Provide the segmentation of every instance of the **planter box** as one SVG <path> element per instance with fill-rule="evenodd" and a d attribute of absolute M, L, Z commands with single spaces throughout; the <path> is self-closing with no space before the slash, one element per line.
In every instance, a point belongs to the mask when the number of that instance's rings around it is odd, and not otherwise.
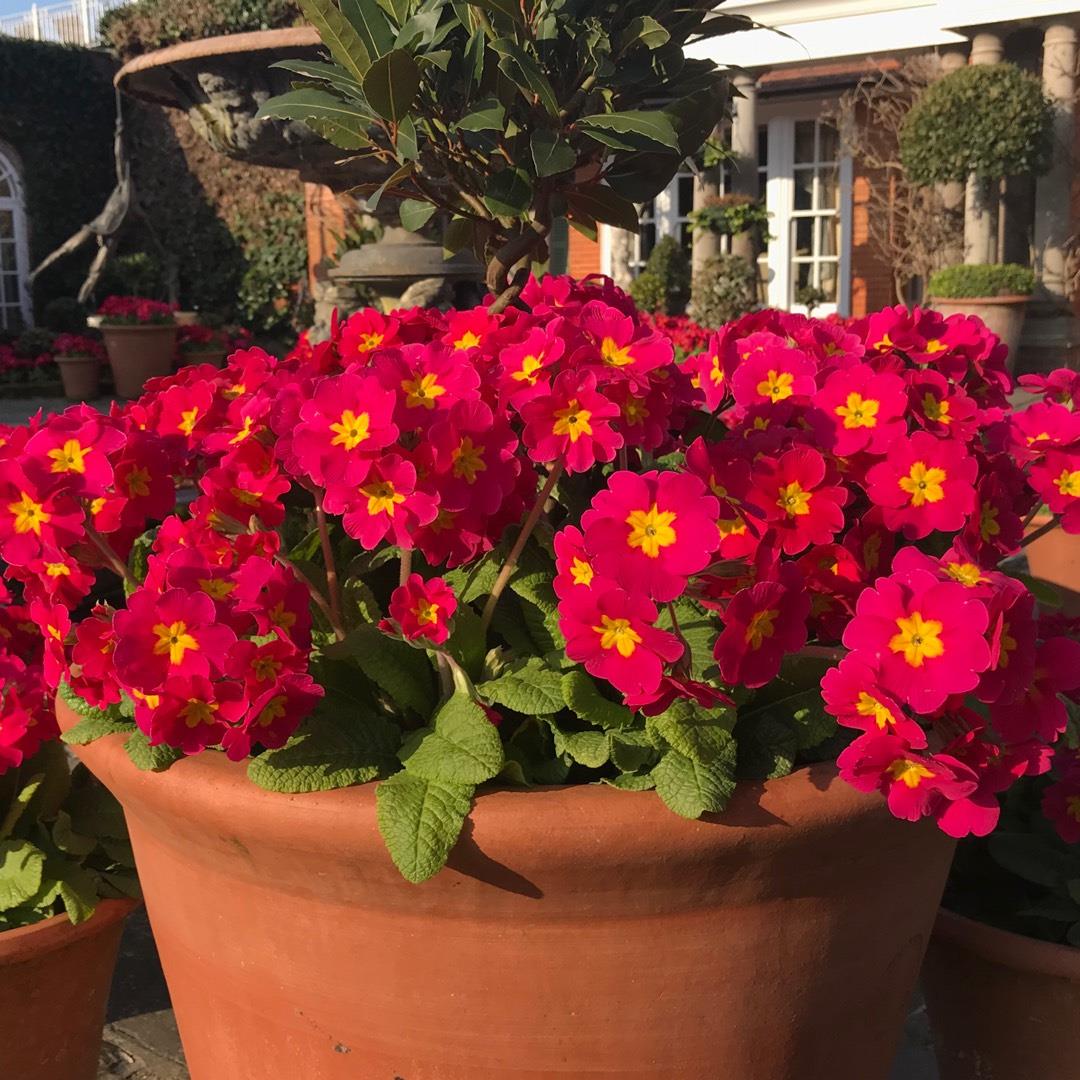
<path fill-rule="evenodd" d="M 1027 294 L 980 298 L 932 298 L 932 307 L 945 316 L 959 314 L 978 316 L 987 326 L 1008 348 L 1007 364 L 1010 371 L 1014 369 L 1019 352 L 1020 342 L 1028 303 L 1030 298 Z"/>
<path fill-rule="evenodd" d="M 764 784 L 740 784 L 726 813 L 690 822 L 672 815 L 652 792 L 624 792 L 602 785 L 483 792 L 446 869 L 419 887 L 400 878 L 376 830 L 374 785 L 296 796 L 270 794 L 249 783 L 243 766 L 214 751 L 182 760 L 163 774 L 139 772 L 114 735 L 75 750 L 123 803 L 150 916 L 193 1080 L 537 1080 L 548 1077 L 625 1076 L 653 1080 L 886 1080 L 955 844 L 927 820 L 914 825 L 892 819 L 882 799 L 853 791 L 825 764 Z M 65 730 L 78 719 L 59 701 L 57 717 Z"/>
<path fill-rule="evenodd" d="M 92 918 L 75 927 L 64 914 L 33 925 L 0 933 L 0 1072 L 6 1080 L 93 1080 L 97 1076 L 102 1031 L 111 981 L 124 921 L 136 903 L 126 900 L 103 900 Z"/>
<path fill-rule="evenodd" d="M 1080 1071 L 1080 950 L 1023 937 L 942 910 L 925 963 L 922 981 L 937 1046 L 941 1080 L 1072 1080 Z"/>

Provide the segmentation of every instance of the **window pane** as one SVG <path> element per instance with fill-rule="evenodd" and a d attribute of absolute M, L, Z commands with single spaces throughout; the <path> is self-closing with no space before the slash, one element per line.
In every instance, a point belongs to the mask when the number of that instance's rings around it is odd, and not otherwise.
<path fill-rule="evenodd" d="M 0 210 L 0 240 L 14 237 L 14 215 L 12 210 Z"/>
<path fill-rule="evenodd" d="M 796 211 L 812 209 L 812 199 L 813 169 L 796 169 L 794 173 L 794 203 L 793 207 Z"/>
<path fill-rule="evenodd" d="M 15 246 L 13 241 L 8 241 L 0 240 L 0 271 L 9 271 L 14 272 L 17 268 Z"/>
<path fill-rule="evenodd" d="M 818 160 L 822 162 L 835 162 L 838 158 L 838 130 L 829 125 L 819 124 L 819 153 Z"/>
<path fill-rule="evenodd" d="M 839 169 L 835 166 L 822 168 L 818 172 L 818 209 L 835 210 L 839 208 Z"/>
<path fill-rule="evenodd" d="M 684 222 L 679 224 L 678 229 L 678 237 L 680 244 L 688 256 L 692 253 L 692 231 L 689 223 Z"/>
<path fill-rule="evenodd" d="M 837 269 L 837 262 L 824 262 L 819 264 L 819 273 L 820 287 L 826 298 L 825 302 L 833 303 L 837 302 L 837 286 L 838 282 Z"/>
<path fill-rule="evenodd" d="M 798 163 L 812 163 L 815 159 L 815 146 L 814 141 L 816 121 L 810 120 L 796 121 L 795 128 L 795 138 L 794 161 Z"/>
<path fill-rule="evenodd" d="M 813 263 L 809 262 L 804 262 L 800 263 L 796 263 L 793 268 L 794 272 L 793 276 L 794 286 L 797 295 L 799 290 L 809 287 L 812 283 Z"/>
<path fill-rule="evenodd" d="M 682 176 L 678 177 L 677 194 L 678 201 L 676 209 L 676 216 L 684 217 L 693 209 L 693 198 L 694 180 L 693 176 Z"/>
<path fill-rule="evenodd" d="M 768 162 L 768 129 L 767 125 L 760 125 L 758 128 L 758 162 L 759 166 L 767 166 Z"/>
<path fill-rule="evenodd" d="M 820 227 L 821 233 L 817 255 L 835 257 L 839 255 L 840 230 L 840 222 L 838 216 L 820 218 Z"/>
<path fill-rule="evenodd" d="M 813 234 L 815 218 L 810 217 L 794 219 L 794 247 L 796 256 L 809 256 L 813 254 Z"/>
<path fill-rule="evenodd" d="M 656 244 L 656 227 L 654 223 L 650 223 L 645 225 L 641 228 L 640 235 L 640 249 L 642 263 L 646 260 Z"/>

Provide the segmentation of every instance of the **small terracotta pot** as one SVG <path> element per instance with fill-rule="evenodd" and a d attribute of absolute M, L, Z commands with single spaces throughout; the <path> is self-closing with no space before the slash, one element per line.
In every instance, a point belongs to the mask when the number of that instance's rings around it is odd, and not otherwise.
<path fill-rule="evenodd" d="M 0 1075 L 11 1080 L 93 1080 L 98 1074 L 98 1061 L 109 990 L 125 918 L 136 905 L 129 900 L 103 900 L 90 920 L 74 927 L 65 914 L 29 926 L 0 933 Z"/>
<path fill-rule="evenodd" d="M 942 1080 L 1075 1080 L 1080 1070 L 1080 949 L 1035 940 L 941 911 L 924 964 L 922 982 L 936 1043 Z"/>
<path fill-rule="evenodd" d="M 995 297 L 950 299 L 932 298 L 932 307 L 944 315 L 961 314 L 978 316 L 987 326 L 1008 348 L 1007 364 L 1010 370 L 1014 369 L 1019 352 L 1020 342 L 1028 304 L 1030 297 L 1026 295 L 1009 295 Z"/>
<path fill-rule="evenodd" d="M 226 350 L 218 348 L 201 351 L 195 351 L 181 352 L 178 365 L 185 366 L 204 364 L 209 364 L 217 368 L 222 368 L 226 357 Z"/>
<path fill-rule="evenodd" d="M 172 372 L 177 328 L 174 323 L 164 324 L 102 325 L 101 330 L 111 366 L 116 393 L 120 397 L 130 399 L 138 398 L 142 393 L 145 382 L 150 378 L 168 375 Z"/>
<path fill-rule="evenodd" d="M 1080 616 L 1080 542 L 1075 535 L 1067 533 L 1059 527 L 1049 532 L 1024 549 L 1031 575 L 1052 584 L 1061 596 L 1063 613 L 1072 616 Z M 1034 531 L 1051 521 L 1050 514 L 1042 513 L 1032 521 L 1029 531 Z"/>
<path fill-rule="evenodd" d="M 194 326 L 199 324 L 200 316 L 197 311 L 189 311 L 179 310 L 174 312 L 174 320 L 177 326 Z"/>
<path fill-rule="evenodd" d="M 100 374 L 101 362 L 99 357 L 86 355 L 59 355 L 54 358 L 60 371 L 65 396 L 70 400 L 79 401 L 92 400 L 100 395 Z"/>
<path fill-rule="evenodd" d="M 421 886 L 407 884 L 393 866 L 376 828 L 374 785 L 300 796 L 271 795 L 249 783 L 243 766 L 213 751 L 181 761 L 160 775 L 138 771 L 112 736 L 75 750 L 123 803 L 150 916 L 193 1080 L 544 1080 L 551 1077 L 630 1076 L 643 1080 L 885 1080 L 955 846 L 929 820 L 915 825 L 893 820 L 880 797 L 856 793 L 826 764 L 766 784 L 740 784 L 725 814 L 688 822 L 670 813 L 652 792 L 630 793 L 599 785 L 481 793 L 447 868 Z M 64 729 L 77 719 L 60 701 L 56 713 Z"/>

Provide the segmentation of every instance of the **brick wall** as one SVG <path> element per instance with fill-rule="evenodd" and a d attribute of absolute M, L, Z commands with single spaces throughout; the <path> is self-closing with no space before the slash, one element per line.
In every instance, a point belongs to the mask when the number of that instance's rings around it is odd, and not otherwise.
<path fill-rule="evenodd" d="M 569 229 L 568 246 L 567 273 L 576 278 L 581 278 L 601 271 L 600 245 L 598 241 L 590 241 L 575 229 Z"/>
<path fill-rule="evenodd" d="M 894 291 L 894 278 L 889 266 L 871 240 L 869 233 L 869 204 L 871 177 L 866 173 L 857 170 L 853 178 L 851 244 L 851 315 L 858 317 L 897 302 Z"/>

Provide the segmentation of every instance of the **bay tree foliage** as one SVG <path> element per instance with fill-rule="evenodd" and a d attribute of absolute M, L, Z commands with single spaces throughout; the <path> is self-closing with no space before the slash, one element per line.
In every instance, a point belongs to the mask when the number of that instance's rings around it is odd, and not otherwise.
<path fill-rule="evenodd" d="M 285 60 L 277 64 L 296 75 L 292 90 L 267 101 L 259 111 L 263 117 L 300 121 L 352 156 L 372 158 L 385 167 L 383 183 L 360 188 L 373 212 L 383 197 L 399 198 L 401 224 L 410 231 L 422 228 L 439 212 L 445 221 L 444 246 L 450 252 L 471 249 L 487 266 L 487 284 L 505 306 L 520 288 L 528 262 L 545 261 L 552 221 L 564 216 L 574 228 L 594 239 L 599 223 L 636 230 L 637 206 L 665 188 L 685 160 L 698 152 L 728 111 L 727 79 L 712 61 L 688 56 L 690 44 L 754 25 L 745 17 L 717 14 L 712 0 L 301 0 L 302 13 L 318 30 L 328 55 L 324 60 Z"/>

